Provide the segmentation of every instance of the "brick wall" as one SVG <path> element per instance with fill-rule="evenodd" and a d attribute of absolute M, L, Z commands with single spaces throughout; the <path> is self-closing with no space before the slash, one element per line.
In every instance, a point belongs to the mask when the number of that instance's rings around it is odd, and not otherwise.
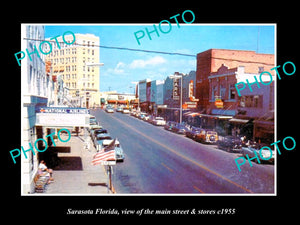
<path fill-rule="evenodd" d="M 218 49 L 210 49 L 208 50 L 197 54 L 197 60 L 196 83 L 196 95 L 195 97 L 199 99 L 199 110 L 208 109 L 209 103 L 209 82 L 208 77 L 212 72 L 216 72 L 224 63 L 228 68 L 232 68 L 240 66 L 245 66 L 245 73 L 259 73 L 259 67 L 263 67 L 263 71 L 268 71 L 275 66 L 275 59 L 273 54 L 258 54 L 253 51 L 234 50 Z"/>

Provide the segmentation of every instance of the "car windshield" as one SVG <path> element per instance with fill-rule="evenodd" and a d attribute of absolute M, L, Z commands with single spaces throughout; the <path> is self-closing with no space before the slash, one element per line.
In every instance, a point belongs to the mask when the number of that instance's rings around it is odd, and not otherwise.
<path fill-rule="evenodd" d="M 113 139 L 109 136 L 97 136 L 97 140 L 111 140 Z"/>
<path fill-rule="evenodd" d="M 207 131 L 207 134 L 214 135 L 218 134 L 217 133 L 213 131 Z"/>
<path fill-rule="evenodd" d="M 165 120 L 161 117 L 156 117 L 155 120 Z"/>
<path fill-rule="evenodd" d="M 107 130 L 103 129 L 97 129 L 99 130 L 95 130 L 94 133 L 96 134 L 107 133 Z"/>

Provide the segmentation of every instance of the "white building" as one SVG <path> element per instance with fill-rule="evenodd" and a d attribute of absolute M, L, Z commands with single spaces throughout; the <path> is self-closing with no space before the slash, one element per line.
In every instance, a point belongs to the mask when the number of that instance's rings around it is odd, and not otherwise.
<path fill-rule="evenodd" d="M 33 154 L 30 150 L 26 152 L 27 160 L 23 154 L 21 148 L 22 145 L 25 151 L 30 149 L 30 144 L 34 147 L 34 142 L 38 139 L 42 132 L 37 130 L 35 126 L 36 116 L 36 112 L 38 112 L 41 107 L 47 106 L 48 96 L 53 96 L 52 94 L 54 85 L 52 79 L 46 74 L 45 69 L 44 55 L 40 53 L 38 54 L 35 52 L 36 48 L 38 52 L 41 41 L 27 40 L 24 38 L 43 40 L 45 35 L 45 30 L 44 26 L 21 24 L 21 48 L 24 53 L 27 49 L 30 54 L 30 58 L 27 53 L 25 57 L 21 62 L 21 130 L 21 146 L 18 147 L 21 151 L 21 183 L 22 185 L 21 190 L 22 194 L 32 193 L 34 190 L 33 178 L 37 172 L 38 166 L 38 162 L 37 153 Z"/>

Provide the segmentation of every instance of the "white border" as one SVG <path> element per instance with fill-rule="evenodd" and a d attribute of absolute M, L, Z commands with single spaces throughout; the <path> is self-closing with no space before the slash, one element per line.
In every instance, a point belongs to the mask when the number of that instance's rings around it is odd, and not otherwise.
<path fill-rule="evenodd" d="M 243 194 L 239 193 L 235 194 L 227 193 L 229 194 L 224 193 L 208 194 L 204 193 L 194 194 L 186 194 L 182 193 L 176 194 L 170 194 L 166 193 L 162 194 L 158 193 L 152 194 L 143 193 L 137 194 L 136 193 L 130 194 L 77 194 L 41 194 L 37 193 L 31 194 L 23 194 L 22 173 L 22 164 L 21 167 L 21 196 L 113 196 L 111 197 L 118 196 L 189 196 L 193 197 L 210 196 L 277 196 L 277 152 L 276 152 L 274 164 L 274 193 L 245 193 Z M 180 26 L 274 26 L 274 58 L 275 60 L 274 65 L 277 66 L 277 23 L 228 23 L 224 24 L 220 23 L 198 23 L 184 24 L 180 23 Z M 127 24 L 111 23 L 65 23 L 22 23 L 22 25 L 27 25 L 60 26 L 139 26 L 152 25 L 157 23 L 131 23 Z M 277 81 L 277 74 L 276 79 L 274 85 L 274 115 L 275 119 L 274 124 L 274 137 L 277 142 Z M 23 108 L 21 104 L 21 122 L 22 120 L 22 112 Z M 23 136 L 22 133 L 22 126 L 21 129 L 21 140 Z M 175 23 L 170 23 L 174 26 L 178 24 Z M 21 100 L 23 95 L 21 89 Z M 165 23 L 161 25 L 166 25 Z M 248 51 L 253 51 L 252 49 Z"/>

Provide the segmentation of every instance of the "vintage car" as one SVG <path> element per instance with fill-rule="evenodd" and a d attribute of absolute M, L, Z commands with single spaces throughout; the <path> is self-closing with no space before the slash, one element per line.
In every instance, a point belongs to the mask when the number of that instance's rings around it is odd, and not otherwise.
<path fill-rule="evenodd" d="M 239 137 L 229 136 L 225 136 L 222 140 L 218 140 L 217 143 L 219 149 L 222 149 L 228 152 L 241 152 L 242 144 L 242 142 L 240 138 Z"/>
<path fill-rule="evenodd" d="M 244 147 L 242 147 L 242 153 L 245 158 L 247 154 L 250 159 L 253 158 L 254 158 L 253 161 L 257 163 L 262 163 L 267 161 L 270 162 L 274 162 L 275 154 L 275 153 L 274 149 L 271 148 L 271 152 L 270 150 L 266 148 L 262 148 L 265 146 L 268 146 L 269 149 L 270 147 L 269 145 L 263 144 L 252 143 L 248 146 Z M 259 156 L 258 157 L 260 162 L 258 162 L 257 158 L 254 157 Z M 275 147 L 273 146 L 271 146 L 271 147 Z"/>
<path fill-rule="evenodd" d="M 109 135 L 111 134 L 105 133 L 99 133 L 101 134 L 97 134 L 94 139 L 94 145 L 97 151 L 100 151 L 102 146 L 103 141 L 106 140 L 112 140 L 111 136 Z"/>
<path fill-rule="evenodd" d="M 129 108 L 125 108 L 125 106 L 122 111 L 123 114 L 129 114 L 130 113 L 130 109 Z"/>
<path fill-rule="evenodd" d="M 179 134 L 185 134 L 187 130 L 188 131 L 189 130 L 185 125 L 177 123 L 176 125 L 172 127 L 172 131 Z"/>
<path fill-rule="evenodd" d="M 164 129 L 171 131 L 174 126 L 176 126 L 177 123 L 173 121 L 169 121 L 164 125 Z"/>
<path fill-rule="evenodd" d="M 218 135 L 216 131 L 209 130 L 203 129 L 201 129 L 200 133 L 199 133 L 195 136 L 195 140 L 200 142 L 203 143 L 216 143 L 218 140 Z"/>
<path fill-rule="evenodd" d="M 166 125 L 166 120 L 165 122 L 164 118 L 160 117 L 154 117 L 152 120 L 152 124 L 156 125 L 157 126 L 162 126 Z"/>
<path fill-rule="evenodd" d="M 107 113 L 114 113 L 114 111 L 113 107 L 109 106 L 107 106 L 105 110 Z"/>
<path fill-rule="evenodd" d="M 191 127 L 191 129 L 187 131 L 186 132 L 186 137 L 193 139 L 195 139 L 196 135 L 200 133 L 201 132 L 201 128 L 195 127 Z"/>
<path fill-rule="evenodd" d="M 122 148 L 119 141 L 116 138 L 115 145 L 115 149 L 114 147 L 116 157 L 116 161 L 123 162 L 125 158 L 125 156 Z M 104 140 L 102 143 L 102 147 L 104 148 L 108 146 L 113 140 Z"/>

